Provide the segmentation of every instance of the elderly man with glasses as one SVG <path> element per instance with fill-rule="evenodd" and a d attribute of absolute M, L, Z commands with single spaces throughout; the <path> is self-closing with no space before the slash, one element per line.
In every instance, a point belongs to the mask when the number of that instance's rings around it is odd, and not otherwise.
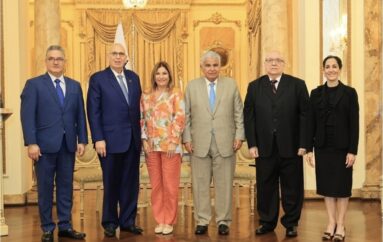
<path fill-rule="evenodd" d="M 279 213 L 279 195 L 281 190 L 282 206 L 285 213 L 281 219 L 281 223 L 286 229 L 286 236 L 291 237 L 297 236 L 297 228 L 303 202 L 303 169 L 302 158 L 306 151 L 307 143 L 308 92 L 304 81 L 292 76 L 283 73 L 285 62 L 281 54 L 275 50 L 266 55 L 264 66 L 267 74 L 249 83 L 244 106 L 245 133 L 250 153 L 252 157 L 257 159 L 256 163 L 257 199 L 257 207 L 260 218 L 260 225 L 256 230 L 257 235 L 265 234 L 273 231 L 277 225 Z"/>
<path fill-rule="evenodd" d="M 127 61 L 127 56 L 124 47 L 120 44 L 112 44 L 108 55 L 109 59 L 109 67 L 92 75 L 89 82 L 89 87 L 87 99 L 87 110 L 93 143 L 100 159 L 103 176 L 104 195 L 103 204 L 102 225 L 104 229 L 104 233 L 106 237 L 114 237 L 117 229 L 135 234 L 141 234 L 143 230 L 135 225 L 139 187 L 139 164 L 141 147 L 140 108 L 141 87 L 139 78 L 137 74 L 124 68 Z"/>

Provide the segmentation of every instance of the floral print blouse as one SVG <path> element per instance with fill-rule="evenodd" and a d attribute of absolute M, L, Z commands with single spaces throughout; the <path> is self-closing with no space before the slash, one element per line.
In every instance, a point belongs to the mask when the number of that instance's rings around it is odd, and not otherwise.
<path fill-rule="evenodd" d="M 175 153 L 182 153 L 182 144 L 181 139 L 185 124 L 185 105 L 181 91 L 175 90 L 172 91 L 163 93 L 156 99 L 154 92 L 146 94 L 142 94 L 141 101 L 141 127 L 142 139 L 146 139 L 151 143 L 153 151 L 158 151 L 167 152 L 169 144 L 172 143 L 176 148 Z"/>

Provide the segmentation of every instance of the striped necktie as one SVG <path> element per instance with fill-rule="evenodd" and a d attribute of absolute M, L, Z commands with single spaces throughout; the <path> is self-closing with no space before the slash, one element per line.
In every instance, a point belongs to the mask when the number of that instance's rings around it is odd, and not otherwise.
<path fill-rule="evenodd" d="M 273 94 L 276 94 L 277 91 L 276 84 L 278 81 L 276 80 L 271 80 L 272 90 Z"/>

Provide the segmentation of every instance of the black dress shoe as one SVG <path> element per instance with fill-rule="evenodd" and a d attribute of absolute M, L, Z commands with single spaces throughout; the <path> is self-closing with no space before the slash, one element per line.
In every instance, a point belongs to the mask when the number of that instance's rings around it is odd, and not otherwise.
<path fill-rule="evenodd" d="M 298 235 L 297 231 L 297 227 L 295 226 L 291 227 L 288 227 L 286 230 L 286 236 L 289 237 L 296 237 Z"/>
<path fill-rule="evenodd" d="M 127 227 L 120 227 L 120 230 L 125 232 L 129 232 L 137 235 L 142 234 L 143 231 L 144 230 L 139 227 L 135 225 L 131 225 Z"/>
<path fill-rule="evenodd" d="M 65 237 L 74 239 L 79 240 L 83 240 L 86 236 L 86 234 L 81 232 L 78 232 L 72 229 L 67 229 L 69 230 L 62 230 L 58 232 L 58 236 L 61 237 Z"/>
<path fill-rule="evenodd" d="M 41 238 L 41 242 L 53 242 L 53 233 L 52 231 L 48 231 L 43 233 Z"/>
<path fill-rule="evenodd" d="M 228 235 L 229 233 L 229 227 L 225 224 L 220 224 L 218 228 L 218 233 L 221 235 Z"/>
<path fill-rule="evenodd" d="M 114 227 L 110 226 L 109 227 L 105 227 L 104 230 L 104 235 L 107 237 L 115 237 L 116 233 L 116 229 Z"/>
<path fill-rule="evenodd" d="M 195 230 L 195 234 L 197 235 L 201 235 L 206 234 L 206 233 L 208 230 L 208 226 L 206 225 L 197 225 Z"/>
<path fill-rule="evenodd" d="M 274 231 L 274 229 L 269 228 L 263 225 L 260 225 L 256 230 L 256 232 L 255 230 L 256 235 L 261 235 L 269 233 Z"/>

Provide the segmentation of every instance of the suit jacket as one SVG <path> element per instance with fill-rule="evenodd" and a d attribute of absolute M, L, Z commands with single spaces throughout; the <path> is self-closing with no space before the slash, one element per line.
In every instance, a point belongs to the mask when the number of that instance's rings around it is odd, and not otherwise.
<path fill-rule="evenodd" d="M 265 75 L 253 81 L 249 84 L 245 101 L 244 113 L 245 123 L 245 130 L 248 146 L 249 148 L 257 146 L 260 157 L 269 157 L 272 153 L 274 135 L 276 138 L 276 142 L 278 147 L 279 155 L 286 158 L 296 156 L 299 148 L 307 148 L 307 130 L 309 98 L 307 88 L 304 81 L 290 75 L 282 74 L 277 90 L 277 94 L 273 94 L 269 77 Z"/>
<path fill-rule="evenodd" d="M 92 139 L 94 143 L 98 141 L 105 140 L 108 153 L 121 153 L 126 152 L 129 148 L 132 141 L 137 150 L 141 150 L 140 115 L 140 105 L 141 89 L 139 77 L 133 71 L 127 70 L 123 70 L 127 81 L 129 96 L 129 106 L 115 76 L 110 67 L 101 71 L 97 72 L 90 77 L 87 99 L 87 112 L 91 131 Z"/>
<path fill-rule="evenodd" d="M 233 143 L 235 139 L 244 140 L 243 117 L 243 106 L 240 95 L 234 80 L 226 77 L 219 77 L 216 88 L 216 94 L 215 107 L 213 111 L 210 110 L 206 81 L 203 77 L 190 81 L 187 86 L 185 95 L 186 117 L 186 125 L 183 134 L 183 143 L 191 142 L 193 147 L 193 154 L 199 157 L 205 157 L 208 153 L 210 147 L 213 131 L 219 152 L 224 158 L 234 154 Z"/>
<path fill-rule="evenodd" d="M 310 99 L 310 106 L 309 139 L 310 145 L 309 150 L 312 150 L 313 146 L 320 148 L 326 145 L 325 131 L 326 117 L 329 111 L 334 114 L 335 123 L 334 146 L 339 149 L 345 149 L 350 153 L 357 154 L 359 134 L 359 107 L 357 94 L 354 88 L 347 86 L 340 82 L 335 95 L 335 106 L 333 109 L 329 110 L 326 104 L 326 89 L 325 84 L 318 87 L 311 92 Z"/>
<path fill-rule="evenodd" d="M 82 90 L 80 84 L 76 81 L 64 76 L 66 89 L 63 108 L 59 102 L 55 87 L 48 73 L 28 80 L 27 81 L 21 95 L 21 119 L 25 145 L 38 144 L 42 153 L 55 153 L 60 150 L 63 140 L 64 133 L 67 147 L 69 152 L 75 152 L 77 148 L 77 143 L 87 144 L 87 138 L 86 119 L 85 114 Z"/>

